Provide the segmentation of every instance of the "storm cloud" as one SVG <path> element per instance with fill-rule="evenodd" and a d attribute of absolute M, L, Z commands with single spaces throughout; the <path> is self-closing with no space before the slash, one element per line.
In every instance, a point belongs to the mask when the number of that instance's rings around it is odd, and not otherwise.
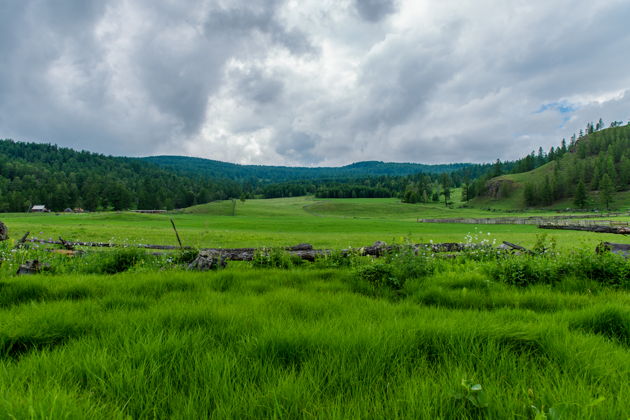
<path fill-rule="evenodd" d="M 607 121 L 630 121 L 630 33 L 625 29 L 630 18 L 630 4 L 620 0 L 593 2 L 568 0 L 527 2 L 400 0 L 199 0 L 190 2 L 102 0 L 8 0 L 0 3 L 0 137 L 51 143 L 116 155 L 182 154 L 242 163 L 300 165 L 340 165 L 362 160 L 410 161 L 426 163 L 451 162 L 483 162 L 518 158 L 540 146 L 547 149 L 600 117 Z"/>

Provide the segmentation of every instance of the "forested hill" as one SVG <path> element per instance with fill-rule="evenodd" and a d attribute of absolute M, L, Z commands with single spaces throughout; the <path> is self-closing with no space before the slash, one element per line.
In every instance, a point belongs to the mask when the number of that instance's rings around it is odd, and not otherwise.
<path fill-rule="evenodd" d="M 515 163 L 512 173 L 506 174 L 490 179 L 479 178 L 476 183 L 484 183 L 485 187 L 476 189 L 478 197 L 473 204 L 518 208 L 527 207 L 546 207 L 557 205 L 564 207 L 592 209 L 599 208 L 606 209 L 617 208 L 628 204 L 625 191 L 630 191 L 630 124 L 623 126 L 614 122 L 610 128 L 603 129 L 601 121 L 595 126 L 589 123 L 585 130 L 572 137 L 568 144 L 563 140 L 560 146 L 545 153 L 541 149 L 536 156 L 534 152 Z"/>
<path fill-rule="evenodd" d="M 260 182 L 267 183 L 283 182 L 299 180 L 332 179 L 380 176 L 401 176 L 422 173 L 430 173 L 437 174 L 456 171 L 471 166 L 466 163 L 431 165 L 412 163 L 390 163 L 378 161 L 368 161 L 355 163 L 340 167 L 298 167 L 247 165 L 241 165 L 206 159 L 180 156 L 154 156 L 141 159 L 165 168 L 171 169 L 183 174 L 194 175 L 212 178 L 227 178 L 241 181 L 255 179 Z"/>
<path fill-rule="evenodd" d="M 15 142 L 11 140 L 0 140 L 0 212 L 19 212 L 28 210 L 33 204 L 45 204 L 49 209 L 60 211 L 66 208 L 81 207 L 88 210 L 137 208 L 144 209 L 167 209 L 184 207 L 213 200 L 239 196 L 242 192 L 239 184 L 230 180 L 207 179 L 180 175 L 139 159 L 106 156 L 84 151 L 77 151 L 48 144 Z"/>

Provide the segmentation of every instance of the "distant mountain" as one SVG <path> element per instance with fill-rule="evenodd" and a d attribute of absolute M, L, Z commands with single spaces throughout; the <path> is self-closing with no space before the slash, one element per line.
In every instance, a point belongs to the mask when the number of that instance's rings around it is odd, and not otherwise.
<path fill-rule="evenodd" d="M 437 174 L 456 171 L 472 165 L 463 163 L 432 165 L 413 163 L 392 163 L 377 161 L 371 161 L 359 162 L 340 167 L 299 167 L 248 165 L 242 165 L 207 159 L 179 156 L 153 156 L 140 159 L 167 169 L 173 170 L 182 174 L 212 178 L 224 178 L 241 181 L 254 179 L 268 183 L 283 182 L 300 180 L 333 179 L 375 176 L 401 176 L 422 173 L 430 173 Z"/>

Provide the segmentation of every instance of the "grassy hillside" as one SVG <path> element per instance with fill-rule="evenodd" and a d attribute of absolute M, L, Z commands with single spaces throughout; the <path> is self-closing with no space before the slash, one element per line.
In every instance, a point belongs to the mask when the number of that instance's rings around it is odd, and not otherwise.
<path fill-rule="evenodd" d="M 501 209 L 521 209 L 527 207 L 602 209 L 621 210 L 630 208 L 630 126 L 611 128 L 591 133 L 580 138 L 575 143 L 570 145 L 567 152 L 551 161 L 528 172 L 508 174 L 487 180 L 485 193 L 471 201 L 471 205 L 478 207 L 489 207 Z M 581 182 L 584 188 L 584 198 L 581 202 L 575 198 L 578 193 L 578 186 Z M 607 189 L 613 200 L 605 200 Z"/>

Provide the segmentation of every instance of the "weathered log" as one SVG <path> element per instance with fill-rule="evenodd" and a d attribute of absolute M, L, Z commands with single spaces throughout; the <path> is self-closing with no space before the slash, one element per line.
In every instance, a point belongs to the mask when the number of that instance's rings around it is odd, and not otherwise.
<path fill-rule="evenodd" d="M 362 255 L 368 255 L 379 257 L 391 252 L 407 247 L 413 250 L 416 255 L 421 251 L 428 251 L 433 253 L 454 252 L 460 252 L 466 249 L 483 248 L 479 245 L 458 243 L 435 243 L 407 245 L 394 245 L 388 246 L 385 242 L 377 241 L 372 245 L 354 250 L 350 249 L 340 251 L 345 255 L 358 251 Z M 62 240 L 58 241 L 33 238 L 24 240 L 27 242 L 67 246 L 103 247 L 107 248 L 116 247 L 132 247 L 156 250 L 168 250 L 193 249 L 189 246 L 180 248 L 176 246 L 143 244 L 125 245 L 112 243 L 92 242 L 73 242 Z M 267 252 L 265 248 L 204 248 L 199 251 L 206 251 L 213 254 L 224 256 L 227 260 L 238 261 L 251 261 L 257 251 L 262 252 Z M 329 254 L 333 251 L 326 249 L 313 249 L 313 245 L 304 243 L 284 248 L 284 250 L 305 260 L 313 261 L 320 256 Z"/>
<path fill-rule="evenodd" d="M 69 242 L 65 241 L 62 237 L 59 237 L 59 241 L 60 241 L 62 246 L 67 250 L 74 250 L 74 245 Z"/>
<path fill-rule="evenodd" d="M 601 253 L 606 250 L 618 255 L 620 255 L 626 258 L 630 258 L 630 244 L 624 244 L 605 242 L 601 242 L 596 248 L 596 252 Z"/>
<path fill-rule="evenodd" d="M 312 245 L 307 243 L 302 243 L 296 245 L 285 248 L 288 251 L 309 251 L 314 249 Z"/>
<path fill-rule="evenodd" d="M 9 235 L 8 234 L 8 229 L 6 225 L 4 223 L 0 222 L 0 241 L 4 241 L 8 239 Z"/>
<path fill-rule="evenodd" d="M 589 226 L 569 225 L 539 225 L 538 227 L 542 229 L 572 230 L 593 232 L 600 233 L 604 233 L 621 234 L 626 235 L 630 234 L 630 227 L 616 226 L 593 225 Z"/>
<path fill-rule="evenodd" d="M 107 248 L 114 247 L 131 247 L 147 249 L 166 250 L 176 250 L 181 248 L 177 246 L 165 245 L 137 244 L 130 245 L 128 244 L 119 244 L 103 242 L 82 242 L 78 241 L 76 242 L 66 241 L 62 242 L 60 241 L 48 240 L 36 238 L 30 239 L 25 239 L 25 242 L 47 244 L 64 245 L 64 242 L 69 245 L 74 246 L 99 247 Z M 180 249 L 193 249 L 190 247 L 183 247 Z"/>
<path fill-rule="evenodd" d="M 16 244 L 14 248 L 17 249 L 21 248 L 21 247 L 26 241 L 30 241 L 26 239 L 29 235 L 31 233 L 27 231 L 23 236 Z"/>
<path fill-rule="evenodd" d="M 515 244 L 505 241 L 503 241 L 503 244 L 510 248 L 514 250 L 516 250 L 530 254 L 534 254 L 534 252 L 523 247 L 519 245 Z"/>

